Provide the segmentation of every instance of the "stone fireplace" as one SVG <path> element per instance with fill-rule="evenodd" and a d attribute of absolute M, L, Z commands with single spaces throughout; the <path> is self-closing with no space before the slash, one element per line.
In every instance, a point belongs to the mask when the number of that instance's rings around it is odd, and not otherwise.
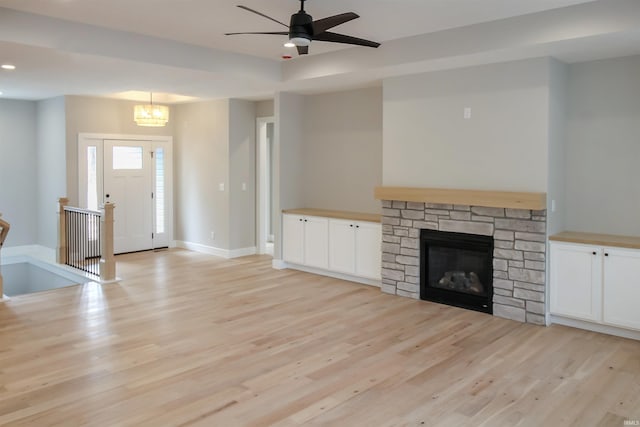
<path fill-rule="evenodd" d="M 449 204 L 440 204 L 383 200 L 382 275 L 382 292 L 419 299 L 421 278 L 420 269 L 420 254 L 421 230 L 431 230 L 493 237 L 492 283 L 493 290 L 491 311 L 494 315 L 527 323 L 544 324 L 546 265 L 546 210 L 515 209 Z"/>

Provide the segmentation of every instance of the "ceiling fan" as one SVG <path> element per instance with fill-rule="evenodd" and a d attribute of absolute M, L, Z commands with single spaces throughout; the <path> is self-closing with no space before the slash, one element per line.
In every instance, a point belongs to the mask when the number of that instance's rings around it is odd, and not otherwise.
<path fill-rule="evenodd" d="M 327 31 L 332 28 L 360 17 L 355 13 L 349 12 L 332 16 L 314 21 L 311 15 L 307 14 L 304 9 L 304 4 L 305 0 L 300 0 L 301 5 L 299 11 L 291 16 L 289 25 L 262 13 L 245 6 L 239 5 L 237 7 L 256 14 L 282 25 L 288 28 L 288 31 L 276 32 L 247 32 L 225 33 L 225 35 L 257 34 L 276 35 L 284 35 L 289 37 L 288 46 L 296 47 L 299 55 L 303 55 L 308 54 L 309 46 L 313 40 L 371 47 L 376 48 L 380 46 L 380 43 L 345 35 Z"/>

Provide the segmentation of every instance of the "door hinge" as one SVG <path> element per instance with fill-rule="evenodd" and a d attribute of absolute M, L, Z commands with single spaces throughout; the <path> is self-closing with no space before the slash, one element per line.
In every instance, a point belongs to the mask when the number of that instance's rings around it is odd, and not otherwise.
<path fill-rule="evenodd" d="M 154 158 L 154 152 L 152 151 L 149 153 L 151 154 L 151 158 Z"/>
<path fill-rule="evenodd" d="M 153 200 L 154 196 L 154 192 L 151 192 L 151 197 Z"/>
<path fill-rule="evenodd" d="M 153 232 L 151 238 L 154 239 L 154 234 Z"/>

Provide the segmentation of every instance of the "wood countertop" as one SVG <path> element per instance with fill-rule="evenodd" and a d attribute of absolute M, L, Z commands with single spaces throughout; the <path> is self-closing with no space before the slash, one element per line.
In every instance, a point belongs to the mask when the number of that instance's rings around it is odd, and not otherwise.
<path fill-rule="evenodd" d="M 636 236 L 628 236 L 588 233 L 566 231 L 550 236 L 548 240 L 555 241 L 573 243 L 625 248 L 640 249 L 640 237 Z"/>
<path fill-rule="evenodd" d="M 281 211 L 286 214 L 291 214 L 313 216 L 348 220 L 372 222 L 379 223 L 381 222 L 381 214 L 374 214 L 354 212 L 330 210 L 311 208 L 300 208 L 298 209 L 288 209 Z"/>

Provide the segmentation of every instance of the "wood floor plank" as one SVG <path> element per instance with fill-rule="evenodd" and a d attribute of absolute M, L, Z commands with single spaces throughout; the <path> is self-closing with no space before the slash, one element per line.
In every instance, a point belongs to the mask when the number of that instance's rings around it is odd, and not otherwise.
<path fill-rule="evenodd" d="M 640 420 L 640 342 L 559 326 L 547 328 L 523 324 L 475 312 L 383 294 L 377 288 L 291 270 L 272 270 L 270 257 L 256 256 L 227 260 L 181 249 L 117 256 L 121 284 L 89 284 L 16 297 L 0 305 L 0 426 L 287 426 L 310 425 L 362 426 L 492 426 L 587 425 L 620 426 L 627 420 Z"/>

